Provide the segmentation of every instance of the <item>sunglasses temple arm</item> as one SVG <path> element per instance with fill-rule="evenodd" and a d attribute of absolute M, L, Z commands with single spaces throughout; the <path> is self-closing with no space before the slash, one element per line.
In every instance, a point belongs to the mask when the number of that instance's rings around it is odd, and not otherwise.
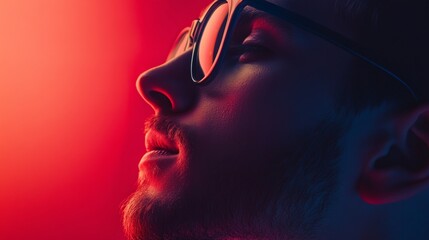
<path fill-rule="evenodd" d="M 285 20 L 306 31 L 318 36 L 323 39 L 346 51 L 351 54 L 361 59 L 371 65 L 384 72 L 396 80 L 403 85 L 412 96 L 415 101 L 419 101 L 417 96 L 409 85 L 397 75 L 391 71 L 386 67 L 376 62 L 373 57 L 369 57 L 370 55 L 368 51 L 366 51 L 354 42 L 347 38 L 323 26 L 304 17 L 293 12 L 266 1 L 262 0 L 255 0 L 253 1 L 249 1 L 248 4 L 261 10 L 268 12 L 273 15 L 277 17 Z"/>

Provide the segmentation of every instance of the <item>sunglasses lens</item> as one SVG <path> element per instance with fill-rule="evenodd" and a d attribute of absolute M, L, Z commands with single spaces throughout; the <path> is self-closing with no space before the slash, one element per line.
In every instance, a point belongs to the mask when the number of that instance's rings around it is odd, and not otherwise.
<path fill-rule="evenodd" d="M 192 65 L 192 73 L 194 81 L 200 81 L 206 77 L 212 70 L 215 63 L 219 55 L 221 50 L 222 40 L 224 36 L 227 21 L 229 12 L 229 8 L 227 3 L 223 2 L 216 5 L 211 9 L 203 20 L 202 25 L 201 34 L 195 49 Z"/>

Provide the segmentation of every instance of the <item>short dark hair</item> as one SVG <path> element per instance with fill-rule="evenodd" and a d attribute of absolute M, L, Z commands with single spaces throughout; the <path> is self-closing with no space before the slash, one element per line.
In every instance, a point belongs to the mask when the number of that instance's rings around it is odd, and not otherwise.
<path fill-rule="evenodd" d="M 422 102 L 429 102 L 429 0 L 335 0 L 335 7 L 339 17 L 357 30 L 360 37 L 357 41 L 373 52 L 380 61 L 410 85 Z M 399 104 L 409 102 L 411 96 L 401 84 L 364 63 L 357 61 L 355 67 L 352 71 L 345 90 L 341 93 L 339 102 L 350 107 L 355 111 L 359 111 L 368 106 L 374 106 L 386 101 L 391 101 Z"/>

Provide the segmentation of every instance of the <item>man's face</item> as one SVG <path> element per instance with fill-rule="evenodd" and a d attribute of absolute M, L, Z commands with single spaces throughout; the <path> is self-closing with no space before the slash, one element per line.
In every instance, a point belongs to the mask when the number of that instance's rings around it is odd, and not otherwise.
<path fill-rule="evenodd" d="M 238 54 L 227 54 L 217 74 L 209 84 L 195 85 L 190 78 L 189 67 L 191 51 L 141 75 L 138 86 L 145 99 L 154 109 L 157 114 L 147 124 L 146 146 L 148 151 L 140 163 L 139 189 L 130 200 L 125 210 L 125 225 L 129 234 L 137 239 L 143 236 L 147 239 L 201 239 L 256 238 L 264 236 L 268 239 L 292 237 L 310 237 L 323 213 L 336 184 L 337 168 L 336 164 L 341 154 L 337 143 L 342 134 L 343 124 L 335 112 L 335 98 L 352 60 L 351 56 L 324 40 L 264 13 L 247 7 L 244 11 L 245 21 L 239 21 L 231 44 L 239 44 L 250 39 L 258 48 Z M 316 1 L 300 1 L 296 4 L 280 0 L 272 2 L 313 19 L 337 31 L 341 31 L 342 27 L 334 24 L 331 18 L 334 11 L 333 5 Z"/>

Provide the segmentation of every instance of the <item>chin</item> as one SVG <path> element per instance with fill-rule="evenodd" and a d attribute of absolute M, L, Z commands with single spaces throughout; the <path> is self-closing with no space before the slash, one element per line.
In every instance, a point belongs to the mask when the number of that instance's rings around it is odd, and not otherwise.
<path fill-rule="evenodd" d="M 196 152 L 197 147 L 195 143 L 191 157 L 179 161 L 181 165 L 175 166 L 167 179 L 157 185 L 142 176 L 140 187 L 129 199 L 124 206 L 124 228 L 129 240 L 159 240 L 163 239 L 190 240 L 199 239 L 255 239 L 256 235 L 263 239 L 306 239 L 318 226 L 330 201 L 331 194 L 336 190 L 338 168 L 337 162 L 340 152 L 336 143 L 341 134 L 336 125 L 321 125 L 315 133 L 307 136 L 296 146 L 289 146 L 289 149 L 297 149 L 287 154 L 283 151 L 269 155 L 259 154 L 260 158 L 248 151 L 233 151 L 220 155 L 209 148 Z M 322 141 L 330 138 L 330 141 Z"/>

